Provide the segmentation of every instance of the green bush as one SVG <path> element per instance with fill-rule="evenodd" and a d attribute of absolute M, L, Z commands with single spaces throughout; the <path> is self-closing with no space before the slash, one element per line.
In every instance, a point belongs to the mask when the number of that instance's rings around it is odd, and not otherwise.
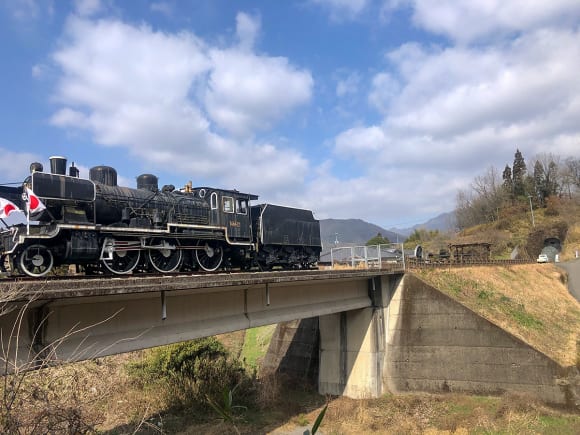
<path fill-rule="evenodd" d="M 174 405 L 189 407 L 204 408 L 208 407 L 207 399 L 218 400 L 222 397 L 224 391 L 231 390 L 238 385 L 236 401 L 247 404 L 254 403 L 254 379 L 247 374 L 240 361 L 231 359 L 222 344 L 213 337 L 209 337 L 161 347 L 149 351 L 141 362 L 133 364 L 128 367 L 129 374 L 137 382 L 142 383 L 144 388 L 151 386 L 157 388 L 161 387 L 168 395 L 168 402 Z"/>

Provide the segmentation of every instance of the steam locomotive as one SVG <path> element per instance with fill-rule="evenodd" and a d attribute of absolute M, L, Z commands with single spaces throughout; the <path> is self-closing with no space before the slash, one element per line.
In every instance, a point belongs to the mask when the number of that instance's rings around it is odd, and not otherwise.
<path fill-rule="evenodd" d="M 286 269 L 302 269 L 315 267 L 321 251 L 320 226 L 311 211 L 269 204 L 250 205 L 257 195 L 209 187 L 192 187 L 191 181 L 179 190 L 168 184 L 159 189 L 157 176 L 150 174 L 137 176 L 137 189 L 117 186 L 117 171 L 108 165 L 90 168 L 89 179 L 82 179 L 73 162 L 66 176 L 67 160 L 63 157 L 50 157 L 51 173 L 44 172 L 41 163 L 30 164 L 30 174 L 21 187 L 1 187 L 0 196 L 25 209 L 28 188 L 45 208 L 33 220 L 15 224 L 6 223 L 0 231 L 0 268 L 13 275 L 44 276 L 59 266 L 68 265 L 87 273 L 127 274 L 137 272 L 153 272 L 168 273 L 180 270 L 199 270 L 208 271 L 258 268 L 264 270 L 280 267 Z"/>

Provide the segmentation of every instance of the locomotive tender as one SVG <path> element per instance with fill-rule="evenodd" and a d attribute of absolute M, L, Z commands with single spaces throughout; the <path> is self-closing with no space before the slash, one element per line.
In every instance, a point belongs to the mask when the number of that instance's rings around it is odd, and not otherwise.
<path fill-rule="evenodd" d="M 11 274 L 24 274 L 34 277 L 42 277 L 59 265 L 75 265 L 77 269 L 93 273 L 105 272 L 124 274 L 140 271 L 157 271 L 163 273 L 185 270 L 249 269 L 253 267 L 269 270 L 276 266 L 288 269 L 312 268 L 318 261 L 321 249 L 320 226 L 311 211 L 269 204 L 250 205 L 258 196 L 237 191 L 203 187 L 192 188 L 190 181 L 182 190 L 171 185 L 158 188 L 156 175 L 144 174 L 137 177 L 137 189 L 118 186 L 116 169 L 106 166 L 91 167 L 88 180 L 79 178 L 79 170 L 72 165 L 66 176 L 66 158 L 50 157 L 51 173 L 45 173 L 40 163 L 31 164 L 31 173 L 20 187 L 4 187 L 0 196 L 11 199 L 24 209 L 26 205 L 21 195 L 29 187 L 46 207 L 30 224 L 10 225 L 0 231 L 0 267 L 10 269 Z"/>

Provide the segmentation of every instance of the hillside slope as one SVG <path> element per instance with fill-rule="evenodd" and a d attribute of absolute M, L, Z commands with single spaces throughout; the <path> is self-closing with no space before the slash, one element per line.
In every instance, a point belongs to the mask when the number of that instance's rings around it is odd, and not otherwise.
<path fill-rule="evenodd" d="M 537 264 L 505 267 L 469 267 L 463 268 L 423 270 L 415 273 L 419 278 L 446 294 L 493 323 L 519 338 L 565 367 L 580 365 L 580 304 L 569 293 L 566 284 L 566 273 L 555 265 Z"/>

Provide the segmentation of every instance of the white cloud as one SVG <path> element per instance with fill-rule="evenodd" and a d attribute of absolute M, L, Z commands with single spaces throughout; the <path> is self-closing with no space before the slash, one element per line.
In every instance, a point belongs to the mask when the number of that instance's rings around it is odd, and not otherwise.
<path fill-rule="evenodd" d="M 370 0 L 309 0 L 314 4 L 319 5 L 330 11 L 331 17 L 338 20 L 354 18 L 361 13 L 368 7 Z"/>
<path fill-rule="evenodd" d="M 259 28 L 259 20 L 239 13 L 237 34 L 243 47 L 213 48 L 190 32 L 172 33 L 157 32 L 145 25 L 135 26 L 111 19 L 95 21 L 70 16 L 59 50 L 53 53 L 53 59 L 61 74 L 54 97 L 60 107 L 51 118 L 52 124 L 61 128 L 88 130 L 99 145 L 123 147 L 156 167 L 191 176 L 194 167 L 196 177 L 218 179 L 231 187 L 254 188 L 266 182 L 270 190 L 301 184 L 307 171 L 307 162 L 299 152 L 273 145 L 256 143 L 251 139 L 256 130 L 267 128 L 298 106 L 308 102 L 312 92 L 313 80 L 309 72 L 293 66 L 286 58 L 257 55 L 251 49 Z M 249 160 L 251 155 L 252 172 L 248 171 Z M 223 132 L 234 133 L 234 139 Z"/>
<path fill-rule="evenodd" d="M 415 24 L 429 31 L 445 35 L 456 41 L 464 43 L 483 38 L 496 38 L 506 34 L 524 32 L 549 26 L 559 27 L 563 24 L 574 25 L 580 17 L 580 2 L 573 0 L 531 1 L 523 0 L 492 0 L 478 1 L 446 0 L 438 1 L 435 7 L 432 1 L 426 0 L 398 0 L 391 3 L 391 7 L 395 8 L 411 4 L 413 8 L 413 19 Z"/>
<path fill-rule="evenodd" d="M 33 21 L 39 18 L 41 14 L 42 10 L 41 4 L 39 4 L 38 0 L 15 0 L 8 2 L 3 6 L 7 8 L 15 20 L 24 22 L 29 21 Z"/>
<path fill-rule="evenodd" d="M 339 97 L 344 97 L 350 95 L 354 95 L 358 93 L 361 80 L 360 73 L 354 72 L 338 80 L 336 88 L 336 95 Z"/>
<path fill-rule="evenodd" d="M 259 17 L 253 17 L 247 14 L 241 12 L 237 14 L 236 21 L 237 26 L 236 27 L 237 31 L 236 31 L 240 44 L 241 49 L 250 50 L 254 47 L 255 42 L 260 31 L 261 21 Z"/>
<path fill-rule="evenodd" d="M 399 92 L 399 84 L 388 72 L 382 72 L 375 75 L 372 80 L 372 87 L 368 98 L 370 104 L 376 108 L 381 112 L 387 112 L 391 101 Z"/>
<path fill-rule="evenodd" d="M 399 57 L 400 53 L 392 55 L 396 67 L 401 66 L 401 73 L 406 85 L 392 103 L 392 108 L 386 121 L 388 128 L 441 137 L 451 137 L 464 134 L 486 127 L 495 127 L 499 133 L 515 126 L 531 128 L 533 123 L 542 122 L 546 133 L 552 134 L 551 124 L 558 122 L 555 118 L 565 119 L 578 114 L 574 100 L 580 89 L 580 84 L 575 73 L 580 67 L 580 32 L 543 30 L 525 35 L 499 47 L 473 48 L 451 48 L 424 54 L 419 62 Z M 535 135 L 541 132 L 534 128 Z"/>
<path fill-rule="evenodd" d="M 101 11 L 102 9 L 102 5 L 100 0 L 75 0 L 75 6 L 76 12 L 79 16 L 84 17 L 89 17 Z"/>
<path fill-rule="evenodd" d="M 32 76 L 37 79 L 42 79 L 46 75 L 47 69 L 48 69 L 46 65 L 41 64 L 37 64 L 32 66 L 31 72 Z"/>
<path fill-rule="evenodd" d="M 580 84 L 576 73 L 580 68 L 580 32 L 565 30 L 538 30 L 501 45 L 469 48 L 461 47 L 427 50 L 412 46 L 404 46 L 390 53 L 389 57 L 403 84 L 397 94 L 388 73 L 376 75 L 369 99 L 386 114 L 382 125 L 345 131 L 336 138 L 336 151 L 340 154 L 356 157 L 361 149 L 376 149 L 385 154 L 380 162 L 411 163 L 421 166 L 430 161 L 441 163 L 438 156 L 454 156 L 457 164 L 472 168 L 483 157 L 509 155 L 516 146 L 529 150 L 530 156 L 550 142 L 552 152 L 570 154 L 570 148 L 552 140 L 562 133 L 580 138 L 580 127 L 576 121 L 580 116 Z M 386 107 L 379 106 L 382 101 L 389 102 Z M 569 139 L 561 143 L 571 143 Z"/>
<path fill-rule="evenodd" d="M 154 12 L 158 12 L 168 17 L 172 17 L 174 9 L 173 5 L 167 2 L 159 1 L 161 2 L 154 2 L 150 4 L 150 10 Z"/>
<path fill-rule="evenodd" d="M 378 222 L 382 221 L 377 201 L 384 204 L 391 201 L 404 209 L 406 204 L 413 216 L 428 213 L 431 209 L 432 215 L 453 209 L 457 189 L 466 187 L 475 175 L 491 164 L 501 168 L 512 160 L 516 148 L 521 149 L 526 158 L 548 151 L 561 156 L 580 156 L 580 81 L 576 78 L 580 67 L 580 30 L 575 26 L 566 26 L 567 19 L 563 19 L 559 28 L 551 27 L 552 21 L 531 18 L 530 11 L 521 26 L 522 33 L 517 36 L 464 45 L 465 41 L 485 34 L 476 32 L 472 35 L 453 34 L 462 44 L 447 46 L 407 43 L 387 54 L 388 67 L 374 75 L 368 101 L 383 117 L 381 122 L 348 128 L 334 138 L 334 155 L 358 169 L 362 175 L 353 179 L 337 179 L 328 174 L 320 178 L 309 194 L 313 198 L 332 188 L 341 194 L 327 194 L 322 206 L 330 217 L 341 214 L 340 202 L 349 203 L 349 210 L 363 209 Z M 497 17 L 489 32 L 516 28 L 516 24 L 508 21 L 499 29 L 503 18 Z M 467 31 L 472 23 L 467 15 L 461 26 L 457 23 L 458 32 Z M 459 20 L 463 6 L 471 9 L 473 2 L 452 10 Z M 553 14 L 562 13 L 564 2 L 556 2 Z M 573 15 L 576 9 L 575 5 L 569 12 Z M 425 7 L 420 1 L 416 8 Z M 394 219 L 389 209 L 389 220 Z"/>
<path fill-rule="evenodd" d="M 212 50 L 210 54 L 212 65 L 205 102 L 210 117 L 221 127 L 236 135 L 247 136 L 256 130 L 268 128 L 290 110 L 309 101 L 312 93 L 313 80 L 309 72 L 292 67 L 286 58 L 265 57 L 234 50 Z"/>
<path fill-rule="evenodd" d="M 384 132 L 381 128 L 374 126 L 375 127 L 363 128 L 352 128 L 343 132 L 337 136 L 335 150 L 340 154 L 356 156 L 360 154 L 362 159 L 368 151 L 379 151 L 383 149 L 387 143 L 387 139 Z"/>
<path fill-rule="evenodd" d="M 458 185 L 450 182 L 445 171 L 432 170 L 420 172 L 410 168 L 371 168 L 364 176 L 346 179 L 333 176 L 325 164 L 311 184 L 309 190 L 296 205 L 304 207 L 312 207 L 316 212 L 317 218 L 362 218 L 371 222 L 383 223 L 387 220 L 402 227 L 421 222 L 442 212 L 451 210 L 454 206 L 455 195 Z M 422 220 L 418 222 L 417 217 Z"/>
<path fill-rule="evenodd" d="M 33 162 L 40 161 L 40 157 L 38 155 L 30 153 L 21 153 L 12 151 L 6 147 L 0 147 L 0 156 L 3 156 L 0 160 L 0 172 L 3 182 L 13 182 L 15 183 L 22 182 L 28 174 L 29 165 Z"/>

